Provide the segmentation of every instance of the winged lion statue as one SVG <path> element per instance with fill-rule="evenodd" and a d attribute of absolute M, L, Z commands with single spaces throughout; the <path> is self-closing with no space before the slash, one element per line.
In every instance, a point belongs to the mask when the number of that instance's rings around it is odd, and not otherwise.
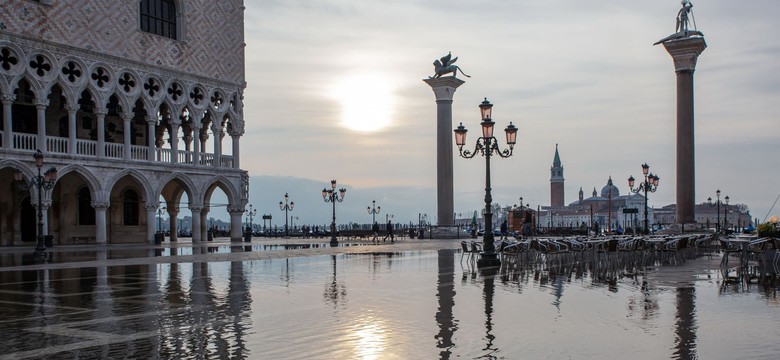
<path fill-rule="evenodd" d="M 454 65 L 458 58 L 456 57 L 452 59 L 451 52 L 445 56 L 437 60 L 435 60 L 433 64 L 435 68 L 435 75 L 429 77 L 430 79 L 435 78 L 439 78 L 449 73 L 452 73 L 452 77 L 456 77 L 458 70 L 463 75 L 467 77 L 471 76 L 466 74 L 456 65 Z"/>

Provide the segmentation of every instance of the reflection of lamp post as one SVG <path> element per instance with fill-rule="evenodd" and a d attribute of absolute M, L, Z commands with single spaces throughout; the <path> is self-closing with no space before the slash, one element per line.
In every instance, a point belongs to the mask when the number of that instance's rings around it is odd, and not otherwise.
<path fill-rule="evenodd" d="M 482 130 L 482 136 L 477 139 L 474 151 L 463 150 L 466 140 L 467 129 L 461 124 L 454 130 L 456 143 L 458 145 L 460 156 L 466 158 L 473 158 L 478 153 L 482 154 L 486 160 L 485 214 L 485 230 L 483 238 L 483 252 L 478 262 L 478 267 L 495 267 L 500 266 L 500 261 L 495 253 L 494 238 L 492 227 L 492 215 L 491 202 L 492 204 L 490 173 L 490 158 L 494 153 L 502 158 L 510 157 L 516 141 L 517 128 L 511 122 L 505 130 L 508 149 L 501 151 L 498 145 L 497 139 L 493 135 L 494 122 L 491 117 L 493 105 L 485 99 L 479 106 L 482 120 L 481 124 Z"/>
<path fill-rule="evenodd" d="M 280 210 L 285 211 L 285 236 L 289 238 L 288 221 L 288 211 L 292 211 L 294 207 L 294 202 L 289 202 L 288 204 L 289 197 L 287 193 L 285 193 L 284 200 L 284 202 L 279 201 L 279 204 Z"/>
<path fill-rule="evenodd" d="M 721 230 L 720 213 L 720 206 L 722 202 L 720 198 L 721 192 L 719 189 L 716 192 L 716 202 L 712 204 L 712 200 L 709 196 L 707 200 L 710 206 L 717 206 L 717 218 L 716 233 L 720 234 Z M 728 204 L 729 198 L 729 196 L 725 196 L 725 204 Z M 724 212 L 724 217 L 725 215 L 725 210 Z"/>
<path fill-rule="evenodd" d="M 336 235 L 336 223 L 335 206 L 336 202 L 343 202 L 346 191 L 343 187 L 336 192 L 337 180 L 331 180 L 331 189 L 323 188 L 322 193 L 323 198 L 326 203 L 331 202 L 332 204 L 332 212 L 331 235 L 331 246 L 338 246 L 338 241 Z"/>
<path fill-rule="evenodd" d="M 660 177 L 649 172 L 649 166 L 646 162 L 642 166 L 642 170 L 644 177 L 644 181 L 636 188 L 634 188 L 635 179 L 631 175 L 628 180 L 630 192 L 631 191 L 635 193 L 644 192 L 644 233 L 649 234 L 648 213 L 648 192 L 655 192 L 659 184 Z"/>
<path fill-rule="evenodd" d="M 37 152 L 33 155 L 38 172 L 37 176 L 31 178 L 29 183 L 23 182 L 23 175 L 21 171 L 17 169 L 13 177 L 17 181 L 19 189 L 23 191 L 27 191 L 34 187 L 37 191 L 38 198 L 37 219 L 38 217 L 37 228 L 37 239 L 35 251 L 46 251 L 43 236 L 43 223 L 42 200 L 42 192 L 53 188 L 57 178 L 57 170 L 53 167 L 49 168 L 42 176 L 41 171 L 44 157 L 41 151 L 37 149 Z"/>
<path fill-rule="evenodd" d="M 372 225 L 376 222 L 375 217 L 375 215 L 380 213 L 381 209 L 381 207 L 380 206 L 376 206 L 376 202 L 374 199 L 372 202 L 372 206 L 367 207 L 367 212 L 372 215 Z"/>

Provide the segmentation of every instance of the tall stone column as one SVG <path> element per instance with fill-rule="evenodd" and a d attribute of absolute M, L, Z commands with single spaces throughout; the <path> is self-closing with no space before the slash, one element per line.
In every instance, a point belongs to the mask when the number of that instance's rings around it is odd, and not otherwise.
<path fill-rule="evenodd" d="M 242 242 L 242 216 L 244 212 L 244 207 L 234 207 L 230 206 L 232 207 L 228 207 L 228 212 L 230 216 L 231 222 L 231 226 L 230 237 L 232 242 Z"/>
<path fill-rule="evenodd" d="M 706 49 L 706 43 L 703 37 L 697 36 L 671 40 L 662 43 L 673 59 L 677 80 L 677 143 L 676 166 L 676 221 L 678 224 L 695 223 L 695 170 L 694 125 L 694 81 L 693 76 L 698 56 Z"/>
<path fill-rule="evenodd" d="M 105 139 L 105 117 L 108 113 L 107 109 L 97 108 L 95 111 L 97 126 L 97 145 L 96 154 L 98 159 L 101 159 L 105 158 L 105 150 L 106 146 Z"/>
<path fill-rule="evenodd" d="M 14 101 L 16 97 L 15 95 L 3 95 L 0 99 L 2 103 L 3 111 L 3 147 L 9 149 L 14 148 L 13 143 L 12 115 L 12 106 Z"/>
<path fill-rule="evenodd" d="M 191 241 L 194 243 L 198 242 L 203 241 L 203 232 L 201 228 L 201 220 L 203 207 L 191 205 L 190 207 L 192 219 L 192 237 Z"/>
<path fill-rule="evenodd" d="M 150 245 L 155 243 L 155 232 L 156 234 L 155 220 L 156 212 L 159 205 L 156 203 L 148 203 L 144 206 L 148 215 L 146 219 L 147 223 L 147 241 Z"/>
<path fill-rule="evenodd" d="M 454 226 L 454 201 L 453 178 L 453 155 L 454 151 L 453 144 L 452 104 L 454 94 L 457 88 L 466 82 L 454 77 L 444 77 L 440 78 L 428 79 L 423 80 L 432 88 L 436 98 L 437 109 L 437 217 L 439 226 L 450 227 Z"/>
<path fill-rule="evenodd" d="M 107 210 L 109 207 L 109 202 L 93 202 L 92 205 L 95 210 L 95 214 L 96 238 L 96 244 L 106 244 L 108 231 L 107 224 Z"/>
<path fill-rule="evenodd" d="M 44 154 L 48 152 L 46 128 L 46 122 L 45 111 L 49 104 L 49 100 L 40 100 L 36 98 L 33 102 L 36 109 L 37 115 L 37 124 L 38 128 L 37 139 L 37 149 L 42 151 Z"/>
<path fill-rule="evenodd" d="M 72 156 L 77 155 L 77 112 L 79 109 L 79 107 L 73 104 L 67 104 L 65 107 L 68 113 L 68 133 L 69 137 L 68 144 L 68 153 Z"/>

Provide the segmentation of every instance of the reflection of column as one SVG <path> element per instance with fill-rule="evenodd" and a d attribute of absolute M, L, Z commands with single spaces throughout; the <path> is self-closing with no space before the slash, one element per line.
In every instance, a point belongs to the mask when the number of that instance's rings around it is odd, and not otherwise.
<path fill-rule="evenodd" d="M 689 37 L 684 39 L 666 41 L 662 44 L 673 58 L 677 80 L 677 150 L 676 181 L 677 185 L 676 196 L 676 223 L 682 224 L 695 222 L 694 206 L 695 202 L 694 122 L 694 84 L 693 75 L 698 57 L 706 47 L 706 43 L 702 37 Z"/>
<path fill-rule="evenodd" d="M 437 347 L 441 349 L 440 354 L 440 359 L 449 359 L 451 355 L 451 350 L 454 346 L 452 340 L 454 332 L 457 330 L 453 317 L 454 298 L 455 294 L 454 283 L 454 274 L 455 270 L 454 265 L 455 250 L 451 249 L 443 249 L 438 251 L 438 280 L 437 284 L 438 288 L 437 296 L 438 300 L 438 309 L 435 317 L 436 321 L 439 326 L 439 332 L 435 337 L 438 342 Z"/>
<path fill-rule="evenodd" d="M 448 77 L 424 80 L 433 90 L 436 98 L 437 108 L 437 211 L 438 225 L 453 226 L 454 201 L 453 178 L 453 159 L 452 110 L 453 97 L 457 88 L 466 82 L 454 77 Z"/>
<path fill-rule="evenodd" d="M 232 319 L 232 329 L 233 333 L 231 337 L 235 342 L 229 357 L 240 359 L 245 358 L 251 358 L 248 352 L 245 354 L 246 349 L 244 336 L 247 329 L 251 328 L 251 316 L 247 316 L 251 311 L 251 297 L 250 288 L 245 275 L 242 261 L 232 261 L 230 268 L 230 277 L 228 287 L 228 308 L 227 313 L 228 317 Z"/>
<path fill-rule="evenodd" d="M 696 353 L 696 333 L 695 310 L 695 289 L 691 287 L 689 288 L 677 288 L 677 309 L 675 325 L 675 338 L 676 346 L 674 354 L 674 358 L 683 359 L 693 359 L 697 358 Z"/>

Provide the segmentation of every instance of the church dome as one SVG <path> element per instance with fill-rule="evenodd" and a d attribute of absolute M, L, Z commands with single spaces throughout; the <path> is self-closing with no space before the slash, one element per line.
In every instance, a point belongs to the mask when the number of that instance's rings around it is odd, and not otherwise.
<path fill-rule="evenodd" d="M 606 186 L 604 186 L 601 190 L 601 197 L 606 198 L 617 198 L 620 194 L 620 192 L 618 188 L 614 185 L 610 175 Z"/>

